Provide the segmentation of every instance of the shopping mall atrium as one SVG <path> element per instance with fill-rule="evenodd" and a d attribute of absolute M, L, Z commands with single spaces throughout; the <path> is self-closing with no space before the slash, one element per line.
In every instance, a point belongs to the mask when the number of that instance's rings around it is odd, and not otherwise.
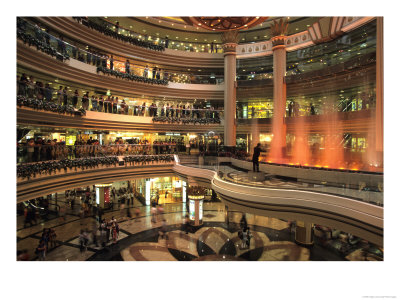
<path fill-rule="evenodd" d="M 383 17 L 344 16 L 300 17 L 273 16 L 265 17 L 164 17 L 160 16 L 120 17 L 115 16 L 31 17 L 16 17 L 17 72 L 16 93 L 17 103 L 16 260 L 43 261 L 384 261 L 383 214 Z"/>

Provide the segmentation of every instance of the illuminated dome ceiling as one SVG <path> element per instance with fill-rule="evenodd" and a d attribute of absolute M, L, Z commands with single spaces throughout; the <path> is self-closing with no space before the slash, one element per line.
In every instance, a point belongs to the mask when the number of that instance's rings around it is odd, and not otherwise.
<path fill-rule="evenodd" d="M 205 29 L 216 31 L 225 31 L 246 29 L 250 28 L 259 24 L 263 23 L 269 17 L 181 17 L 187 24 L 195 26 L 199 26 Z"/>

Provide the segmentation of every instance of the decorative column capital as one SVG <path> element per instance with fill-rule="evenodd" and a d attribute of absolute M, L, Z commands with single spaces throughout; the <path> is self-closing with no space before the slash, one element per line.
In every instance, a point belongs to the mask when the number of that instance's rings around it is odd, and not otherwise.
<path fill-rule="evenodd" d="M 222 39 L 224 54 L 236 54 L 236 48 L 238 44 L 239 38 L 239 32 L 235 30 L 233 31 L 227 31 L 223 33 L 222 38 Z"/>
<path fill-rule="evenodd" d="M 271 27 L 271 34 L 272 38 L 271 39 L 272 45 L 273 47 L 277 46 L 281 46 L 284 45 L 285 40 L 285 36 L 287 33 L 288 27 L 288 23 L 287 19 L 280 19 L 279 22 L 278 22 L 274 20 L 274 23 Z"/>

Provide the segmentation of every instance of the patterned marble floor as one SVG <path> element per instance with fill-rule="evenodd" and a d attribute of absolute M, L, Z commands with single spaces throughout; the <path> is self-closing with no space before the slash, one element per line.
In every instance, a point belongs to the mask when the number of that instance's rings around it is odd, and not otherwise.
<path fill-rule="evenodd" d="M 96 222 L 92 216 L 82 219 L 68 214 L 65 222 L 56 219 L 39 223 L 31 227 L 17 230 L 17 250 L 27 249 L 32 261 L 37 259 L 34 250 L 38 244 L 43 228 L 54 228 L 57 235 L 57 246 L 47 252 L 46 261 L 80 261 L 87 260 L 110 261 L 116 260 L 137 261 L 175 261 L 238 260 L 263 261 L 280 260 L 302 261 L 309 260 L 363 260 L 361 254 L 355 251 L 344 257 L 317 245 L 309 249 L 297 245 L 294 241 L 294 235 L 286 221 L 266 217 L 247 214 L 247 221 L 253 235 L 249 249 L 243 249 L 237 233 L 242 212 L 229 212 L 229 226 L 225 219 L 225 207 L 222 203 L 206 202 L 204 206 L 203 226 L 196 231 L 185 234 L 180 230 L 183 218 L 186 213 L 186 207 L 185 203 L 165 205 L 163 217 L 167 222 L 168 240 L 159 238 L 159 232 L 161 225 L 161 215 L 156 222 L 152 224 L 149 207 L 140 206 L 141 214 L 138 218 L 128 218 L 118 210 L 108 212 L 103 215 L 107 220 L 115 215 L 120 226 L 120 233 L 116 244 L 108 243 L 104 249 L 90 242 L 86 251 L 80 253 L 78 236 L 81 229 L 92 228 Z"/>

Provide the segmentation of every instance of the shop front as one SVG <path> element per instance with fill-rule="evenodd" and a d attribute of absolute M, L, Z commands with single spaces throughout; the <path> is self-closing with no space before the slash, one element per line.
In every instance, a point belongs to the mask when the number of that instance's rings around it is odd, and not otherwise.
<path fill-rule="evenodd" d="M 184 195 L 184 190 L 183 181 L 177 177 L 171 176 L 173 177 L 160 177 L 154 178 L 140 179 L 136 180 L 134 185 L 137 193 L 141 194 L 145 199 L 146 205 L 150 205 L 152 201 L 156 201 L 159 204 L 176 203 L 180 203 L 185 202 Z"/>

